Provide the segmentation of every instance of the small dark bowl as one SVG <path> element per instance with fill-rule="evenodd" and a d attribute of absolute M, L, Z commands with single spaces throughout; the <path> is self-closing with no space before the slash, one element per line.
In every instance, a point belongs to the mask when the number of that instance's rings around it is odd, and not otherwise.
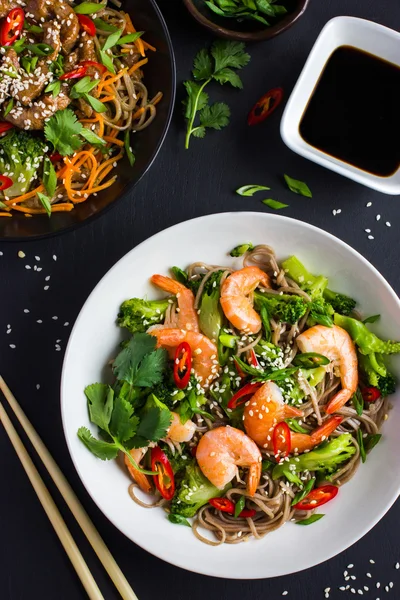
<path fill-rule="evenodd" d="M 14 213 L 12 218 L 0 217 L 0 241 L 27 240 L 50 236 L 73 229 L 79 225 L 90 221 L 107 210 L 136 184 L 151 166 L 164 140 L 170 123 L 175 99 L 176 79 L 176 70 L 172 42 L 164 19 L 154 0 L 123 0 L 122 9 L 131 14 L 136 29 L 146 31 L 146 40 L 157 48 L 157 52 L 148 54 L 149 62 L 144 68 L 145 82 L 151 97 L 161 90 L 164 95 L 157 107 L 157 117 L 150 126 L 132 137 L 133 151 L 136 157 L 135 165 L 131 167 L 126 157 L 119 161 L 115 171 L 118 177 L 113 185 L 78 205 L 69 213 L 55 213 L 49 218 L 45 215 L 36 215 L 31 218 L 26 218 L 23 213 Z"/>
<path fill-rule="evenodd" d="M 255 21 L 244 21 L 239 23 L 235 19 L 220 17 L 209 9 L 203 0 L 183 0 L 186 7 L 195 20 L 212 33 L 218 37 L 245 42 L 255 42 L 268 40 L 282 33 L 292 26 L 304 13 L 308 5 L 310 0 L 290 0 L 285 6 L 289 5 L 287 14 L 282 18 L 270 27 L 266 27 Z"/>

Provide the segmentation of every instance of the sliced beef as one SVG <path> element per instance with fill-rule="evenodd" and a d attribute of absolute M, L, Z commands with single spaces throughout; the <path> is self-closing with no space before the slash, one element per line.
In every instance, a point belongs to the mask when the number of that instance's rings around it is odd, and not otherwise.
<path fill-rule="evenodd" d="M 52 17 L 57 19 L 61 26 L 61 42 L 63 54 L 67 56 L 73 48 L 78 38 L 80 28 L 78 19 L 76 14 L 70 5 L 66 2 L 62 0 L 54 0 L 47 4 L 47 0 L 28 0 L 26 8 L 26 13 L 28 18 L 33 18 L 39 24 L 43 23 L 42 19 L 48 19 Z"/>
<path fill-rule="evenodd" d="M 43 130 L 44 128 L 45 120 L 51 117 L 56 111 L 65 109 L 70 104 L 71 100 L 65 92 L 61 92 L 58 96 L 54 97 L 50 94 L 45 94 L 38 100 L 32 103 L 32 107 L 24 108 L 22 106 L 14 107 L 4 119 L 21 129 L 32 130 Z"/>
<path fill-rule="evenodd" d="M 12 48 L 8 48 L 2 57 L 0 65 L 1 71 L 0 96 L 0 105 L 9 97 L 10 93 L 10 88 L 15 79 L 7 75 L 7 71 L 11 71 L 18 72 L 19 68 L 19 60 L 17 54 Z"/>
<path fill-rule="evenodd" d="M 6 16 L 12 9 L 17 7 L 21 5 L 21 3 L 20 3 L 15 0 L 0 0 L 0 18 L 2 18 Z"/>
<path fill-rule="evenodd" d="M 93 39 L 86 32 L 82 32 L 79 39 L 78 58 L 79 62 L 88 61 L 98 61 Z M 93 113 L 93 109 L 84 99 L 80 98 L 78 104 L 80 109 L 86 117 L 91 117 Z M 95 67 L 89 66 L 87 70 L 86 74 L 92 78 L 99 78 L 99 71 Z M 97 98 L 99 93 L 96 87 L 89 93 L 93 96 Z"/>
<path fill-rule="evenodd" d="M 64 70 L 65 72 L 69 72 L 73 70 L 76 66 L 78 62 L 78 54 L 77 50 L 75 50 L 69 54 L 66 58 L 64 62 Z"/>

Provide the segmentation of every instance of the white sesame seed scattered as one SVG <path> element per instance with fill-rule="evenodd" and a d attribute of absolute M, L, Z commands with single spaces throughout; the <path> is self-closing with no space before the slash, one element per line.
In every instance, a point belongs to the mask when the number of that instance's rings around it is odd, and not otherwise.
<path fill-rule="evenodd" d="M 53 258 L 54 259 L 52 260 L 57 261 L 57 257 L 54 253 Z"/>
<path fill-rule="evenodd" d="M 347 567 L 347 569 L 350 569 L 354 567 L 354 564 L 349 564 Z"/>
<path fill-rule="evenodd" d="M 282 596 L 286 596 L 288 594 L 288 590 L 287 592 L 286 590 L 282 592 Z"/>
<path fill-rule="evenodd" d="M 336 216 L 337 212 L 334 208 L 332 211 L 333 216 Z"/>
<path fill-rule="evenodd" d="M 35 260 L 38 261 L 40 261 L 40 257 L 39 256 L 35 256 Z"/>
<path fill-rule="evenodd" d="M 26 254 L 22 251 L 18 251 L 18 257 L 23 258 L 25 258 Z"/>
<path fill-rule="evenodd" d="M 16 347 L 16 345 L 14 344 L 9 344 L 9 346 L 11 349 L 15 349 Z"/>
<path fill-rule="evenodd" d="M 379 589 L 381 584 L 379 583 L 381 582 L 377 582 L 376 584 L 376 588 Z"/>
<path fill-rule="evenodd" d="M 366 205 L 366 207 L 368 207 L 372 206 L 372 202 L 368 202 Z"/>
<path fill-rule="evenodd" d="M 337 211 L 337 214 L 340 214 L 342 212 L 341 209 L 337 209 L 336 213 Z"/>
<path fill-rule="evenodd" d="M 388 592 L 389 592 L 389 586 L 385 586 L 385 591 Z"/>
<path fill-rule="evenodd" d="M 366 575 L 367 577 L 372 578 L 372 577 L 371 573 L 367 572 Z"/>
<path fill-rule="evenodd" d="M 43 321 L 40 319 L 36 321 L 37 323 L 41 324 Z"/>
<path fill-rule="evenodd" d="M 356 590 L 353 588 L 352 589 L 351 587 L 350 592 L 354 594 L 356 593 Z"/>
<path fill-rule="evenodd" d="M 50 275 L 45 277 L 45 281 L 49 281 L 50 279 Z"/>
<path fill-rule="evenodd" d="M 371 240 L 375 239 L 374 238 L 374 236 L 370 235 L 368 235 L 368 239 Z"/>
<path fill-rule="evenodd" d="M 378 222 L 381 218 L 381 215 L 379 214 L 376 215 L 376 219 Z"/>
<path fill-rule="evenodd" d="M 367 228 L 365 230 L 366 233 L 371 233 L 371 229 Z"/>
<path fill-rule="evenodd" d="M 40 384 L 36 384 L 36 389 L 39 390 L 40 388 Z"/>
<path fill-rule="evenodd" d="M 375 561 L 372 559 L 371 559 L 368 561 L 372 564 L 375 564 Z"/>
<path fill-rule="evenodd" d="M 53 316 L 52 318 L 53 320 L 57 320 L 59 318 L 57 316 Z"/>
<path fill-rule="evenodd" d="M 339 586 L 339 590 L 344 591 L 346 590 L 346 587 L 345 586 L 341 586 L 340 588 Z"/>
<path fill-rule="evenodd" d="M 362 589 L 358 589 L 357 592 L 359 595 L 363 595 L 363 590 Z"/>
<path fill-rule="evenodd" d="M 329 593 L 331 589 L 332 588 L 328 587 L 326 588 L 325 588 L 324 592 L 327 593 Z"/>
<path fill-rule="evenodd" d="M 25 313 L 29 313 L 30 311 L 28 309 L 24 309 L 23 313 L 24 312 Z"/>
<path fill-rule="evenodd" d="M 370 591 L 369 590 L 368 586 L 364 586 L 364 590 L 366 591 Z"/>
<path fill-rule="evenodd" d="M 393 588 L 394 585 L 393 582 L 390 582 L 389 585 L 390 588 Z"/>
<path fill-rule="evenodd" d="M 400 564 L 398 561 L 395 566 L 395 569 L 398 569 L 396 570 L 400 569 Z"/>
<path fill-rule="evenodd" d="M 391 227 L 391 223 L 388 221 L 384 224 L 386 224 L 386 226 Z"/>
<path fill-rule="evenodd" d="M 29 270 L 31 269 L 31 266 L 29 265 L 25 265 L 25 268 Z"/>
<path fill-rule="evenodd" d="M 65 322 L 64 325 L 65 326 L 69 326 L 69 322 Z"/>
<path fill-rule="evenodd" d="M 44 286 L 43 290 L 44 289 L 46 292 L 49 288 L 49 287 L 48 285 Z"/>
<path fill-rule="evenodd" d="M 356 576 L 352 575 L 349 577 L 353 580 L 356 580 Z"/>

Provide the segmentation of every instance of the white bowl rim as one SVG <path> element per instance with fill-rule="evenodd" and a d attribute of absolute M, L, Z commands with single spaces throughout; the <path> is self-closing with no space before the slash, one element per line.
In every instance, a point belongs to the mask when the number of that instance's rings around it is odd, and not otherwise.
<path fill-rule="evenodd" d="M 117 261 L 103 276 L 96 285 L 85 301 L 77 317 L 71 332 L 64 357 L 60 386 L 60 401 L 61 415 L 64 434 L 71 459 L 86 491 L 103 514 L 122 534 L 144 550 L 166 562 L 184 569 L 204 575 L 227 579 L 250 579 L 237 573 L 232 573 L 230 577 L 223 576 L 210 569 L 206 570 L 201 568 L 197 569 L 187 567 L 183 561 L 171 560 L 166 553 L 156 554 L 143 543 L 134 539 L 126 533 L 117 525 L 112 517 L 104 513 L 98 505 L 94 496 L 85 485 L 85 481 L 78 463 L 75 459 L 72 450 L 66 423 L 65 403 L 63 401 L 63 390 L 66 378 L 66 367 L 75 331 L 79 327 L 83 312 L 87 302 L 94 295 L 104 279 L 133 252 L 138 248 L 151 244 L 155 238 L 160 238 L 166 231 L 175 231 L 189 223 L 198 223 L 209 220 L 229 217 L 244 218 L 256 215 L 260 218 L 267 218 L 278 223 L 283 222 L 295 223 L 311 231 L 318 232 L 343 248 L 362 262 L 375 274 L 397 305 L 400 313 L 400 299 L 387 281 L 373 265 L 356 250 L 348 244 L 330 233 L 316 226 L 297 219 L 281 215 L 251 211 L 226 211 L 197 217 L 183 221 L 160 231 L 135 246 Z M 307 569 L 318 565 L 330 559 L 344 551 L 358 541 L 372 529 L 382 518 L 392 506 L 400 495 L 400 477 L 397 487 L 397 495 L 393 495 L 367 525 L 358 531 L 353 537 L 352 541 L 340 550 L 327 551 L 309 565 Z M 293 574 L 306 569 L 291 565 L 289 569 L 273 575 L 260 575 L 251 579 L 263 579 Z"/>

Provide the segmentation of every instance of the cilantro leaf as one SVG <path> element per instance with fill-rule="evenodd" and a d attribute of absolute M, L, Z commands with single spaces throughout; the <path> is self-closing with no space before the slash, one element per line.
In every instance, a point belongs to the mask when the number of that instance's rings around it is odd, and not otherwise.
<path fill-rule="evenodd" d="M 221 84 L 230 83 L 234 87 L 241 89 L 243 88 L 242 82 L 239 76 L 236 72 L 229 68 L 222 69 L 214 75 L 214 79 L 218 81 Z"/>
<path fill-rule="evenodd" d="M 44 131 L 46 139 L 53 144 L 54 150 L 58 151 L 62 156 L 67 156 L 72 154 L 81 147 L 82 141 L 79 136 L 82 130 L 82 126 L 75 114 L 71 109 L 67 108 L 67 109 L 57 111 L 54 114 L 45 125 Z"/>
<path fill-rule="evenodd" d="M 244 43 L 234 41 L 218 40 L 212 45 L 211 53 L 215 61 L 215 73 L 227 67 L 241 68 L 248 64 L 250 60 L 250 55 L 244 51 L 245 47 Z"/>
<path fill-rule="evenodd" d="M 113 409 L 114 399 L 114 392 L 112 388 L 106 384 L 96 383 L 86 387 L 84 391 L 88 401 L 89 414 L 91 422 L 95 424 L 103 430 L 107 432 L 109 431 L 109 425 Z"/>
<path fill-rule="evenodd" d="M 192 72 L 194 79 L 199 80 L 205 80 L 211 78 L 213 73 L 213 67 L 211 58 L 208 50 L 204 48 L 197 54 L 194 60 L 194 68 Z"/>
<path fill-rule="evenodd" d="M 224 103 L 217 102 L 210 106 L 206 106 L 200 113 L 200 122 L 203 127 L 207 127 L 219 130 L 228 125 L 229 124 L 230 110 L 228 106 Z"/>
<path fill-rule="evenodd" d="M 98 458 L 102 460 L 110 460 L 116 458 L 118 454 L 119 448 L 115 444 L 106 442 L 98 439 L 94 438 L 89 429 L 85 427 L 81 427 L 78 431 L 78 436 L 87 448 Z"/>
<path fill-rule="evenodd" d="M 167 350 L 159 348 L 144 357 L 137 372 L 135 379 L 135 385 L 141 387 L 151 387 L 156 384 L 161 383 L 165 369 L 167 365 L 168 357 Z"/>
<path fill-rule="evenodd" d="M 134 410 L 131 404 L 126 400 L 120 397 L 115 400 L 110 425 L 110 432 L 113 438 L 121 443 L 125 442 L 132 438 L 135 434 L 139 421 L 138 417 L 133 415 Z"/>
<path fill-rule="evenodd" d="M 167 357 L 166 351 L 161 349 L 155 350 L 156 342 L 156 338 L 145 333 L 136 333 L 131 339 L 124 349 L 119 353 L 114 362 L 113 368 L 115 376 L 120 380 L 125 381 L 131 385 L 145 387 L 150 387 L 160 382 L 162 378 L 162 371 L 165 369 Z"/>
<path fill-rule="evenodd" d="M 202 90 L 200 85 L 192 81 L 183 82 L 189 97 L 183 101 L 183 104 L 185 109 L 184 114 L 186 119 L 190 119 L 193 113 L 197 111 L 201 110 L 207 105 L 209 98 L 208 94 Z"/>
<path fill-rule="evenodd" d="M 192 130 L 191 134 L 196 137 L 199 138 L 204 138 L 206 133 L 206 131 L 205 127 L 201 126 L 199 126 Z"/>
<path fill-rule="evenodd" d="M 171 414 L 169 410 L 160 408 L 155 406 L 150 408 L 140 421 L 137 431 L 137 435 L 142 437 L 149 441 L 156 441 L 166 436 L 168 428 L 171 422 Z"/>

